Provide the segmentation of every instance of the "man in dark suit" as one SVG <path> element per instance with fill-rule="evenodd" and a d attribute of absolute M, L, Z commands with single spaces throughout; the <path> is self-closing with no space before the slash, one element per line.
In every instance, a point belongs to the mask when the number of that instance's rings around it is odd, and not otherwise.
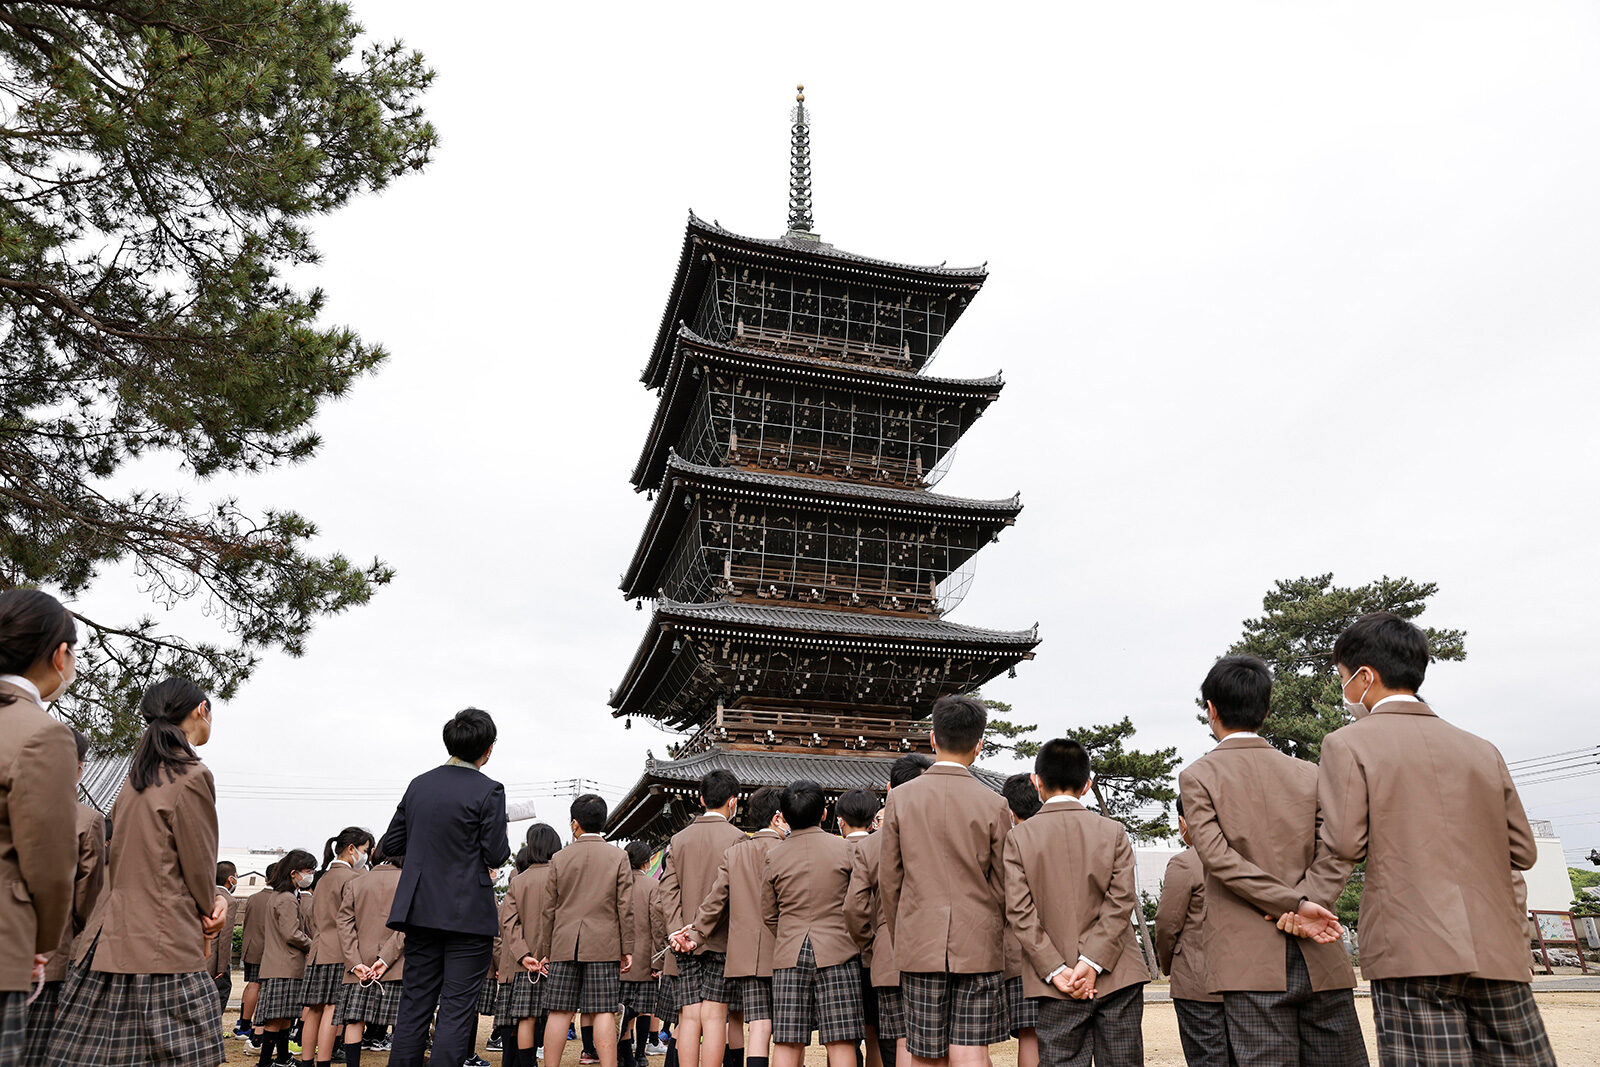
<path fill-rule="evenodd" d="M 412 780 L 379 846 L 383 853 L 406 857 L 387 925 L 406 934 L 406 970 L 390 1062 L 395 1067 L 421 1067 L 429 1024 L 437 1007 L 432 1064 L 459 1067 L 474 1045 L 477 999 L 490 965 L 493 939 L 499 928 L 493 875 L 510 857 L 504 787 L 480 772 L 492 753 L 497 728 L 488 713 L 471 707 L 456 714 L 442 731 L 450 760 Z"/>

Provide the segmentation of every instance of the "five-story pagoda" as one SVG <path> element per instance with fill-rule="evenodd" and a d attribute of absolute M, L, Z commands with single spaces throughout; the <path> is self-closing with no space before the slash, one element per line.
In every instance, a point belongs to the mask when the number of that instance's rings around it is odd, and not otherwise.
<path fill-rule="evenodd" d="M 1032 655 L 1038 630 L 990 631 L 945 620 L 971 579 L 973 556 L 1019 515 L 1020 499 L 974 500 L 933 493 L 959 439 L 1000 392 L 1001 378 L 951 379 L 925 374 L 941 342 L 986 279 L 984 268 L 913 267 L 842 252 L 812 232 L 808 119 L 802 91 L 793 112 L 789 228 L 779 239 L 742 237 L 690 215 L 671 296 L 642 380 L 661 397 L 631 481 L 655 503 L 621 586 L 627 598 L 655 602 L 650 626 L 609 703 L 617 717 L 643 716 L 687 735 L 666 760 L 648 759 L 644 775 L 614 810 L 608 836 L 664 838 L 696 814 L 698 780 L 715 767 L 734 772 L 743 792 L 811 777 L 835 795 L 851 788 L 883 789 L 893 757 L 926 746 L 928 711 L 940 695 L 972 691 Z"/>

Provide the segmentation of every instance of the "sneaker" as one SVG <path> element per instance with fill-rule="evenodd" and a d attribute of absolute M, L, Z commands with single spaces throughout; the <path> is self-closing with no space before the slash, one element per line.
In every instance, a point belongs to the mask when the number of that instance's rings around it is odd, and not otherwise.
<path fill-rule="evenodd" d="M 333 1049 L 330 1062 L 341 1064 L 346 1063 L 346 1059 L 344 1047 L 341 1043 Z"/>
<path fill-rule="evenodd" d="M 475 1054 L 471 1054 L 463 1062 L 463 1067 L 492 1067 L 489 1061 L 480 1057 Z"/>
<path fill-rule="evenodd" d="M 391 1049 L 391 1043 L 387 1037 L 379 1040 L 373 1045 L 373 1050 L 388 1053 Z"/>
<path fill-rule="evenodd" d="M 501 1035 L 497 1033 L 489 1039 L 486 1045 L 486 1051 L 503 1051 Z"/>
<path fill-rule="evenodd" d="M 298 1040 L 291 1038 L 287 1045 L 290 1053 L 297 1057 L 302 1050 L 302 1046 Z"/>
<path fill-rule="evenodd" d="M 592 1065 L 600 1063 L 597 1054 L 585 1050 L 580 1053 L 579 1062 L 580 1065 Z"/>
<path fill-rule="evenodd" d="M 247 1041 L 250 1049 L 257 1051 L 261 1048 L 262 1042 L 259 1036 L 252 1032 L 243 1035 Z"/>
<path fill-rule="evenodd" d="M 647 1045 L 646 1052 L 646 1056 L 664 1056 L 667 1051 L 666 1045 L 658 1040 L 651 1039 Z"/>

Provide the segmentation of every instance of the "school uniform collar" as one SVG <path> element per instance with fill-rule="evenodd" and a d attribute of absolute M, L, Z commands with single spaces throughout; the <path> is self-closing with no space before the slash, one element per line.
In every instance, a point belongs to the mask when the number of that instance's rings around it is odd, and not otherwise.
<path fill-rule="evenodd" d="M 592 839 L 604 842 L 604 837 L 603 833 L 597 832 L 582 832 L 573 839 L 574 844 Z"/>
<path fill-rule="evenodd" d="M 871 832 L 870 830 L 862 830 L 858 831 L 854 831 L 844 836 L 846 840 L 869 836 L 870 836 Z"/>
<path fill-rule="evenodd" d="M 329 864 L 330 871 L 333 866 L 344 866 L 353 870 L 354 870 L 353 865 L 340 859 L 334 859 Z"/>
<path fill-rule="evenodd" d="M 453 766 L 460 767 L 476 771 L 480 769 L 476 763 L 470 762 L 452 756 L 445 762 L 444 766 Z"/>
<path fill-rule="evenodd" d="M 952 761 L 936 761 L 924 771 L 924 774 L 949 775 L 964 775 L 971 776 L 972 772 L 968 766 Z"/>
<path fill-rule="evenodd" d="M 812 826 L 791 830 L 790 836 L 790 840 L 801 836 L 825 833 L 820 826 Z"/>
<path fill-rule="evenodd" d="M 1231 748 L 1271 747 L 1269 743 L 1258 734 L 1252 731 L 1239 731 L 1230 734 L 1215 744 L 1213 751 L 1226 745 Z"/>
<path fill-rule="evenodd" d="M 21 691 L 22 695 L 30 699 L 42 709 L 44 705 L 42 695 L 36 686 L 24 676 L 12 674 L 0 675 L 0 683 L 7 683 Z"/>
<path fill-rule="evenodd" d="M 1368 713 L 1378 713 L 1380 709 L 1387 713 L 1393 713 L 1423 715 L 1431 715 L 1435 714 L 1429 706 L 1413 694 L 1396 694 L 1384 698 L 1373 705 Z"/>
<path fill-rule="evenodd" d="M 1043 802 L 1041 810 L 1049 809 L 1058 810 L 1086 810 L 1079 799 L 1066 794 L 1058 794 Z"/>
<path fill-rule="evenodd" d="M 704 822 L 710 820 L 715 820 L 728 821 L 727 816 L 718 811 L 705 811 L 699 816 L 695 818 L 694 822 Z"/>
<path fill-rule="evenodd" d="M 765 836 L 770 838 L 782 840 L 781 836 L 774 830 L 769 827 L 757 830 L 752 834 L 752 838 Z"/>

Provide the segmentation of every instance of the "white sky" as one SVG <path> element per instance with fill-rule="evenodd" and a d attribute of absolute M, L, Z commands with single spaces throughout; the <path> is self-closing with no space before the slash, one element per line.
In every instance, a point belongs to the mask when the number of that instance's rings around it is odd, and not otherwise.
<path fill-rule="evenodd" d="M 615 589 L 649 507 L 626 481 L 655 405 L 638 380 L 667 298 L 688 207 L 739 232 L 775 237 L 784 227 L 789 105 L 800 80 L 812 107 L 816 221 L 824 238 L 847 250 L 908 262 L 989 263 L 991 279 L 940 353 L 940 375 L 1006 374 L 1008 389 L 967 437 L 941 492 L 1025 498 L 1020 524 L 979 556 L 977 580 L 954 620 L 1007 629 L 1042 623 L 1039 659 L 987 688 L 1043 731 L 1132 715 L 1141 745 L 1177 744 L 1190 760 L 1208 747 L 1191 703 L 1200 679 L 1275 579 L 1332 570 L 1342 584 L 1400 574 L 1441 584 L 1425 621 L 1468 630 L 1469 660 L 1435 668 L 1426 690 L 1443 715 L 1493 740 L 1511 760 L 1596 744 L 1597 438 L 1600 255 L 1600 12 L 1582 3 L 934 5 L 498 5 L 496 9 L 367 0 L 357 6 L 371 31 L 419 46 L 440 74 L 427 106 L 443 140 L 431 169 L 317 224 L 330 320 L 389 346 L 392 361 L 320 418 L 326 447 L 309 465 L 195 493 L 301 510 L 321 525 L 325 547 L 392 562 L 399 577 L 365 609 L 321 624 L 304 659 L 270 656 L 243 694 L 220 709 L 207 760 L 218 774 L 224 844 L 314 846 L 351 821 L 382 830 L 404 780 L 441 759 L 439 724 L 469 702 L 496 713 L 502 738 L 489 771 L 511 784 L 584 776 L 626 787 L 669 738 L 642 723 L 626 733 L 605 706 L 648 621 Z M 1530 814 L 1555 819 L 1569 849 L 1600 847 L 1600 776 L 1527 789 Z M 564 830 L 565 801 L 545 809 Z"/>

